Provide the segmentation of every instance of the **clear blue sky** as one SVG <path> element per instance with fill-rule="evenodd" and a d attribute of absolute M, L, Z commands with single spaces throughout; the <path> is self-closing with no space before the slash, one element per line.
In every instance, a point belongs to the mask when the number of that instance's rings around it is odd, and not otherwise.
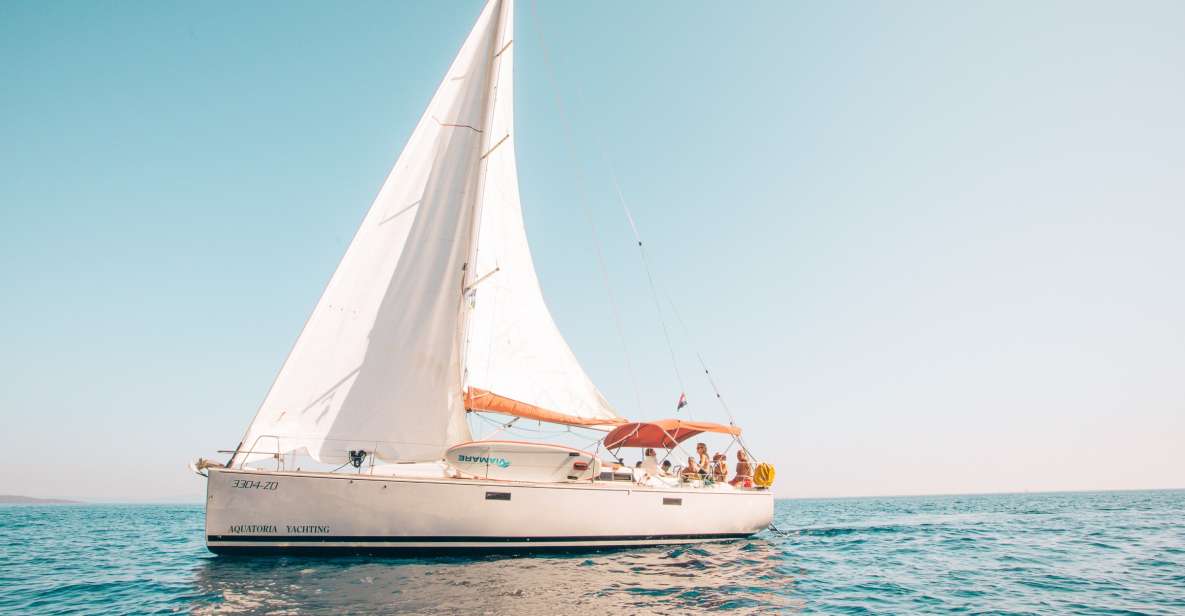
<path fill-rule="evenodd" d="M 652 254 L 657 277 L 675 298 L 755 449 L 778 464 L 780 496 L 1185 487 L 1185 216 L 1185 4 L 1177 2 L 808 3 L 524 2 L 517 7 L 517 140 L 525 216 L 542 283 L 558 322 L 596 382 L 625 415 L 666 415 L 678 392 L 639 261 L 613 190 L 614 169 Z M 116 499 L 188 498 L 204 488 L 183 466 L 191 458 L 235 445 L 372 198 L 481 7 L 468 2 L 7 2 L 0 4 L 0 401 L 0 493 Z M 593 209 L 646 408 L 637 411 L 580 199 Z M 692 411 L 698 419 L 722 419 L 697 371 L 688 339 L 674 326 Z"/>

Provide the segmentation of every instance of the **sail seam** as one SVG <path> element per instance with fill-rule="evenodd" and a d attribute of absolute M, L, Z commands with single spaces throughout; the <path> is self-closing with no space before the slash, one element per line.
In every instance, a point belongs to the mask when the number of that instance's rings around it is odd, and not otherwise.
<path fill-rule="evenodd" d="M 423 199 L 419 199 L 414 202 L 406 206 L 398 211 L 379 221 L 377 224 L 382 225 L 396 218 L 409 211 L 421 203 Z"/>
<path fill-rule="evenodd" d="M 436 121 L 440 126 L 447 127 L 459 127 L 468 128 L 478 133 L 483 133 L 483 130 L 472 126 L 467 124 L 453 123 L 449 123 L 443 122 L 434 116 L 432 116 L 434 121 Z"/>

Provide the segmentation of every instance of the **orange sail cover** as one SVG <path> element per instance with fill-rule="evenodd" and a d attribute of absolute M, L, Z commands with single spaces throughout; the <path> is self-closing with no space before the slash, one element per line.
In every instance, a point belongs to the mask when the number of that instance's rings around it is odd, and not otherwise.
<path fill-rule="evenodd" d="M 621 425 L 610 432 L 603 440 L 607 449 L 614 449 L 620 447 L 660 447 L 668 449 L 672 448 L 678 443 L 704 432 L 722 433 L 737 436 L 741 434 L 741 428 L 708 422 L 688 421 L 673 419 L 662 419 L 651 422 L 638 422 Z"/>
<path fill-rule="evenodd" d="M 622 424 L 628 420 L 620 418 L 605 419 L 601 418 L 586 418 L 570 415 L 511 399 L 482 389 L 470 387 L 466 390 L 464 401 L 466 409 L 473 411 L 486 411 L 558 424 L 580 426 L 608 426 Z"/>

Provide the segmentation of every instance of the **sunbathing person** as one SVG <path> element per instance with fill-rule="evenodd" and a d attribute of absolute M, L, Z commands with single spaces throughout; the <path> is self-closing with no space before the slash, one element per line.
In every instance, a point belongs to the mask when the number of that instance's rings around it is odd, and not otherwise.
<path fill-rule="evenodd" d="M 700 474 L 701 470 L 694 458 L 688 457 L 687 464 L 683 469 L 681 473 L 681 478 L 685 481 L 691 481 L 700 478 Z"/>
<path fill-rule="evenodd" d="M 734 486 L 740 485 L 744 487 L 751 487 L 752 482 L 753 469 L 745 450 L 737 450 L 737 463 L 736 476 L 729 483 Z"/>

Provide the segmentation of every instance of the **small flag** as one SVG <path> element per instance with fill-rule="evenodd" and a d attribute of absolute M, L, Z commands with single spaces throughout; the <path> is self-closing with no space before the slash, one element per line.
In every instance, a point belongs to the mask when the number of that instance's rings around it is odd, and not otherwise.
<path fill-rule="evenodd" d="M 688 404 L 685 393 L 681 393 L 678 401 L 676 410 L 678 411 Z"/>

